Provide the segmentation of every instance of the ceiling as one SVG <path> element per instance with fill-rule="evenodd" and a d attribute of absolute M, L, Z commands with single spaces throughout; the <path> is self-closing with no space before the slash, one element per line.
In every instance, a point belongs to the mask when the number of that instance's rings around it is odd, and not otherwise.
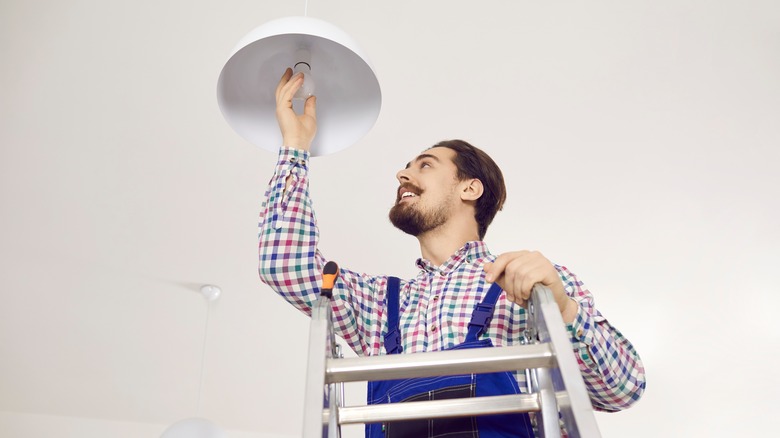
<path fill-rule="evenodd" d="M 394 196 L 396 171 L 425 147 L 445 138 L 464 138 L 488 151 L 505 170 L 510 199 L 486 238 L 494 252 L 535 248 L 578 273 L 595 293 L 600 309 L 635 343 L 648 369 L 650 384 L 646 398 L 626 413 L 598 417 L 606 436 L 622 436 L 627 427 L 656 437 L 659 415 L 683 435 L 741 430 L 738 412 L 763 420 L 762 407 L 746 411 L 764 385 L 780 386 L 770 372 L 767 345 L 778 345 L 772 310 L 778 288 L 772 277 L 778 263 L 780 102 L 780 5 L 773 1 L 492 2 L 312 0 L 307 14 L 336 24 L 358 41 L 371 59 L 382 87 L 383 106 L 375 128 L 354 147 L 311 161 L 312 190 L 326 256 L 358 271 L 413 276 L 417 242 L 393 229 L 385 217 Z M 0 279 L 0 411 L 114 420 L 165 425 L 196 413 L 204 336 L 206 343 L 200 413 L 230 430 L 291 437 L 299 434 L 308 321 L 259 282 L 256 272 L 256 220 L 276 156 L 247 143 L 227 126 L 217 107 L 215 82 L 236 41 L 253 28 L 274 18 L 303 14 L 305 2 L 235 1 L 212 2 L 4 0 L 0 5 Z M 701 422 L 717 405 L 709 382 L 722 382 L 735 404 L 735 415 Z M 197 291 L 202 284 L 218 284 L 224 294 L 209 308 Z M 683 391 L 700 397 L 694 406 L 675 396 Z M 761 395 L 760 406 L 777 406 L 776 395 Z M 739 377 L 768 373 L 761 383 Z M 747 364 L 737 359 L 741 353 L 756 357 Z"/>

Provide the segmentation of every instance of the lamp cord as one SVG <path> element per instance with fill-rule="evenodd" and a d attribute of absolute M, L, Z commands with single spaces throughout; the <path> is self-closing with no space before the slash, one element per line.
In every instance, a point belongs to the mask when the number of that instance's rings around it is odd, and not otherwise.
<path fill-rule="evenodd" d="M 202 392 L 205 362 L 206 345 L 210 315 L 211 306 L 211 302 L 207 300 L 206 302 L 207 306 L 207 311 L 205 327 L 204 332 L 202 350 L 201 355 L 201 359 L 200 374 L 198 391 L 196 411 L 196 416 L 200 418 L 201 408 L 201 398 Z"/>

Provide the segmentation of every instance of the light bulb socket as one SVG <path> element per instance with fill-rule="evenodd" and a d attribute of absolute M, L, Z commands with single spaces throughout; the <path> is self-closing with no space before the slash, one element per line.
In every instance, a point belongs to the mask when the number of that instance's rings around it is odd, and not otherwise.
<path fill-rule="evenodd" d="M 307 70 L 311 71 L 311 67 L 309 63 L 307 62 L 300 61 L 295 64 L 293 68 L 294 72 L 298 67 L 300 65 L 304 65 L 309 69 Z"/>

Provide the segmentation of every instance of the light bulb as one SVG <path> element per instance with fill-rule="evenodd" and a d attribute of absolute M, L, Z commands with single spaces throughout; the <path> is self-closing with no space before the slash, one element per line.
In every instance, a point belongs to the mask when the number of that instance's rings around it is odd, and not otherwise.
<path fill-rule="evenodd" d="M 213 285 L 203 285 L 200 289 L 201 294 L 205 297 L 207 301 L 213 301 L 220 297 L 221 289 L 217 286 Z"/>
<path fill-rule="evenodd" d="M 310 52 L 305 49 L 301 49 L 296 52 L 297 63 L 294 66 L 293 71 L 293 75 L 300 73 L 302 73 L 304 78 L 303 83 L 293 97 L 296 99 L 306 99 L 314 94 L 315 88 L 315 84 L 311 74 Z"/>

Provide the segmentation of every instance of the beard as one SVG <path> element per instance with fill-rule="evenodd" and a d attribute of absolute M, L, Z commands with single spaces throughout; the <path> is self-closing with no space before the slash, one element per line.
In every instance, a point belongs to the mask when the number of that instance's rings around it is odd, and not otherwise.
<path fill-rule="evenodd" d="M 425 211 L 420 211 L 414 204 L 396 203 L 391 209 L 388 216 L 391 222 L 395 227 L 404 232 L 415 237 L 432 230 L 446 223 L 449 215 L 449 210 L 447 207 L 448 203 L 443 203 L 433 210 Z"/>

